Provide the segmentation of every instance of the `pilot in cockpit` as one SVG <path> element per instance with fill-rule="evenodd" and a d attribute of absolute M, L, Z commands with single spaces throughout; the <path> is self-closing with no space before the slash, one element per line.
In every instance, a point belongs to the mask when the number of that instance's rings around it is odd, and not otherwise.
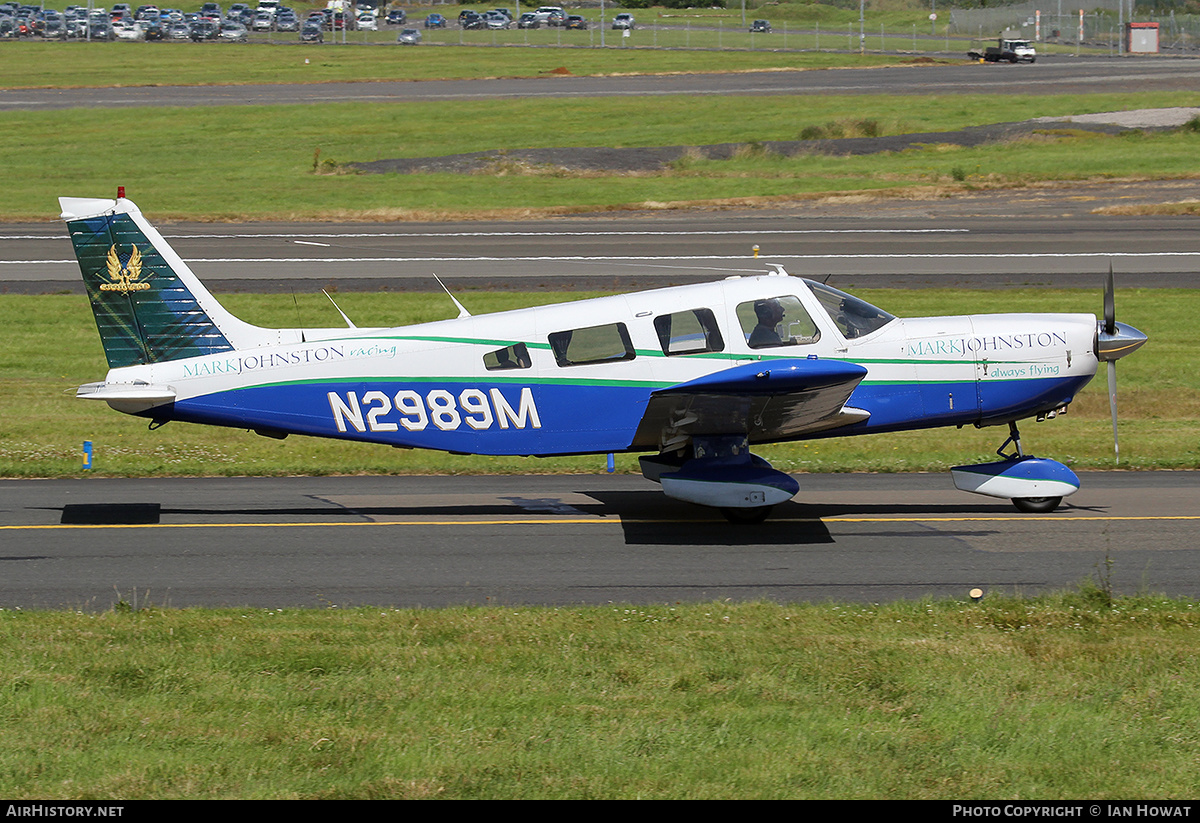
<path fill-rule="evenodd" d="M 752 348 L 781 345 L 782 341 L 776 327 L 783 319 L 785 315 L 784 309 L 776 299 L 764 299 L 755 301 L 754 308 L 758 323 L 751 333 L 748 344 Z"/>

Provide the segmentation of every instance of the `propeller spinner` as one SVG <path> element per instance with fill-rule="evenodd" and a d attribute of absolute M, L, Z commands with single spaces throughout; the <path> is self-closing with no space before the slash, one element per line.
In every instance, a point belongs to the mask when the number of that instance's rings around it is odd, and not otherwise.
<path fill-rule="evenodd" d="M 1107 362 L 1107 374 L 1110 408 L 1112 420 L 1115 458 L 1119 464 L 1119 446 L 1117 426 L 1116 360 L 1126 356 L 1141 347 L 1149 338 L 1134 327 L 1115 321 L 1114 279 L 1111 263 L 1105 284 L 1104 303 L 1104 315 L 1098 326 L 1096 342 L 1096 354 L 1099 361 Z"/>

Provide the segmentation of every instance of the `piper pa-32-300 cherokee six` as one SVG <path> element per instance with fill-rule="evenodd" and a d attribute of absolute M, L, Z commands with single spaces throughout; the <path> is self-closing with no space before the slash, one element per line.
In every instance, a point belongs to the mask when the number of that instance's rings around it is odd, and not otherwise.
<path fill-rule="evenodd" d="M 1059 414 L 1094 376 L 1099 362 L 1113 363 L 1146 342 L 1145 335 L 1114 320 L 1111 271 L 1102 320 L 1087 314 L 1013 314 L 901 319 L 841 291 L 782 272 L 476 316 L 461 308 L 456 319 L 396 328 L 272 329 L 250 325 L 227 313 L 130 200 L 60 199 L 110 368 L 104 381 L 79 387 L 77 395 L 162 424 L 172 420 L 248 429 L 273 438 L 299 434 L 472 454 L 545 456 L 590 453 L 641 452 L 642 473 L 674 498 L 720 509 L 734 522 L 756 522 L 799 491 L 798 482 L 749 451 L 755 444 L 949 426 L 1009 425 L 1009 436 L 997 451 L 1003 460 L 952 470 L 956 486 L 964 490 L 1012 500 L 1023 511 L 1050 511 L 1079 487 L 1078 479 L 1064 464 L 1024 454 L 1016 421 Z"/>

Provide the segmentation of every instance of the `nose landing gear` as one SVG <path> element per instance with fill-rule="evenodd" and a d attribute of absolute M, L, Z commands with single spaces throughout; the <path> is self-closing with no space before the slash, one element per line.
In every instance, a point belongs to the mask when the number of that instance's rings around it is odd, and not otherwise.
<path fill-rule="evenodd" d="M 955 486 L 961 490 L 1010 500 L 1018 510 L 1027 513 L 1044 513 L 1052 511 L 1061 503 L 1062 498 L 1074 493 L 1079 487 L 1079 479 L 1067 466 L 1056 461 L 1025 454 L 1021 444 L 1020 433 L 1015 422 L 1010 422 L 1009 436 L 997 451 L 1002 461 L 969 466 L 954 467 L 951 471 Z M 1004 451 L 1011 444 L 1016 450 L 1008 455 Z"/>

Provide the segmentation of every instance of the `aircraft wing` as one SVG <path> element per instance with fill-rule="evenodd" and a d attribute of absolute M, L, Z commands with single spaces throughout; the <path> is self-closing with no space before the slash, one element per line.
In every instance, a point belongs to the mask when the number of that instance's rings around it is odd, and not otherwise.
<path fill-rule="evenodd" d="M 844 405 L 868 370 L 854 363 L 813 358 L 766 361 L 740 365 L 653 392 L 631 447 L 635 449 L 658 448 L 661 452 L 681 445 L 692 437 L 746 433 L 750 443 L 790 439 L 805 434 L 867 420 L 870 413 Z"/>

